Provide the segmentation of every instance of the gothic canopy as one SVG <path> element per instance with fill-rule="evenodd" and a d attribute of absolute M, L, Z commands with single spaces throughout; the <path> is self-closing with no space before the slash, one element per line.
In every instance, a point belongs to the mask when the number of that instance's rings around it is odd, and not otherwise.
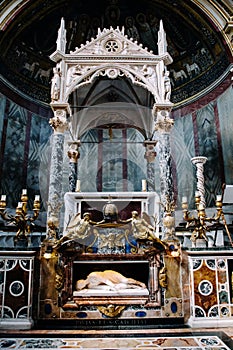
<path fill-rule="evenodd" d="M 153 52 L 157 55 L 157 36 L 160 20 L 162 19 L 168 42 L 168 51 L 174 62 L 169 66 L 171 82 L 173 90 L 171 100 L 177 106 L 201 94 L 212 84 L 223 77 L 231 62 L 231 48 L 230 35 L 232 35 L 232 7 L 228 1 L 211 1 L 212 5 L 208 5 L 208 0 L 203 7 L 200 1 L 162 0 L 101 0 L 94 4 L 92 0 L 81 1 L 61 0 L 48 1 L 44 0 L 30 1 L 2 1 L 0 46 L 1 45 L 0 71 L 6 83 L 28 98 L 46 105 L 50 102 L 50 87 L 54 64 L 49 57 L 55 51 L 57 34 L 62 16 L 65 20 L 67 33 L 67 51 L 70 52 L 90 40 L 97 35 L 98 29 L 124 27 L 125 34 Z"/>

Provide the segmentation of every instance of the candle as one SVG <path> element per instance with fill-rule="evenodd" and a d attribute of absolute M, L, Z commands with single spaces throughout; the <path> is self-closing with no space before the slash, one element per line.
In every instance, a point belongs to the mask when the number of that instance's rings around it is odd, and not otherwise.
<path fill-rule="evenodd" d="M 184 196 L 182 198 L 182 203 L 187 203 L 187 198 L 188 197 Z"/>
<path fill-rule="evenodd" d="M 222 200 L 222 195 L 217 195 L 216 197 L 216 201 L 217 201 L 221 202 Z"/>
<path fill-rule="evenodd" d="M 80 180 L 77 180 L 76 183 L 76 190 L 74 191 L 79 192 L 80 192 L 81 187 L 81 183 Z"/>
<path fill-rule="evenodd" d="M 147 191 L 147 182 L 144 178 L 142 181 L 142 191 L 145 191 L 143 192 Z"/>
<path fill-rule="evenodd" d="M 1 201 L 6 201 L 6 195 L 1 195 Z"/>
<path fill-rule="evenodd" d="M 195 191 L 195 197 L 200 197 L 200 192 L 199 191 Z"/>
<path fill-rule="evenodd" d="M 23 203 L 22 202 L 18 202 L 18 208 L 22 208 L 23 207 Z"/>
<path fill-rule="evenodd" d="M 35 195 L 35 201 L 40 201 L 40 195 Z"/>
<path fill-rule="evenodd" d="M 22 191 L 22 195 L 26 195 L 27 193 L 27 189 L 23 189 Z"/>

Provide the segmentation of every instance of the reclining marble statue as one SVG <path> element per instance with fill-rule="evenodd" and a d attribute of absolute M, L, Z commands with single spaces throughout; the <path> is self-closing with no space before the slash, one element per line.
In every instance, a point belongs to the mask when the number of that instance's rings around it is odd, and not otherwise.
<path fill-rule="evenodd" d="M 124 276 L 120 273 L 116 271 L 112 270 L 107 270 L 103 271 L 96 271 L 92 272 L 88 275 L 86 279 L 81 279 L 76 282 L 76 289 L 79 291 L 83 289 L 91 289 L 95 290 L 97 289 L 106 290 L 119 291 L 123 289 L 146 289 L 146 285 L 142 282 L 136 280 L 132 278 L 128 278 Z"/>

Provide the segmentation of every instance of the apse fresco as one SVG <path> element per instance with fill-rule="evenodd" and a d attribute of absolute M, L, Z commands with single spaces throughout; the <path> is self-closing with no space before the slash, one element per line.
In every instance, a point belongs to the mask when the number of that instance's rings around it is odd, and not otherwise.
<path fill-rule="evenodd" d="M 23 93 L 35 99 L 46 103 L 50 103 L 50 89 L 53 64 L 49 56 L 55 49 L 56 39 L 61 17 L 64 17 L 67 31 L 67 53 L 95 37 L 99 29 L 121 26 L 124 26 L 126 35 L 151 50 L 157 55 L 157 33 L 160 21 L 162 18 L 167 36 L 168 50 L 174 61 L 169 67 L 172 87 L 171 101 L 178 105 L 181 101 L 189 99 L 210 85 L 224 73 L 230 62 L 227 53 L 215 31 L 204 21 L 192 3 L 192 8 L 183 1 L 157 1 L 153 3 L 149 1 L 102 1 L 98 1 L 98 7 L 93 9 L 91 0 L 83 2 L 77 2 L 69 1 L 57 7 L 59 0 L 46 5 L 46 13 L 42 1 L 25 11 L 23 17 L 17 18 L 8 30 L 13 34 L 11 41 L 7 39 L 9 35 L 5 37 L 3 33 L 0 43 L 2 48 L 1 67 L 1 72 L 3 76 Z"/>
<path fill-rule="evenodd" d="M 47 120 L 38 115 L 34 114 L 12 102 L 1 95 L 1 104 L 4 117 L 1 121 L 1 158 L 2 165 L 1 170 L 1 183 L 2 193 L 7 194 L 7 206 L 12 207 L 16 206 L 22 191 L 22 187 L 27 188 L 31 198 L 40 192 L 40 168 L 47 157 L 48 153 L 48 142 L 51 132 Z M 46 173 L 44 172 L 42 177 L 46 178 Z"/>

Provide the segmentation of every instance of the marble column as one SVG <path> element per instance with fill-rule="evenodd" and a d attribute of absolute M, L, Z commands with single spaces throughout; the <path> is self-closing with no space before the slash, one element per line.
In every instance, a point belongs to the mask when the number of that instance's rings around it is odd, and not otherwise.
<path fill-rule="evenodd" d="M 207 159 L 206 157 L 200 156 L 196 156 L 191 159 L 191 161 L 196 167 L 197 185 L 197 191 L 199 192 L 200 196 L 200 202 L 203 206 L 205 209 L 206 205 L 205 197 L 204 178 L 204 164 L 206 163 Z"/>
<path fill-rule="evenodd" d="M 56 231 L 59 227 L 60 209 L 62 205 L 62 199 L 63 194 L 62 189 L 63 165 L 64 134 L 67 127 L 66 109 L 58 106 L 57 108 L 53 108 L 54 113 L 54 117 L 50 119 L 49 124 L 53 128 L 54 132 L 52 139 L 52 145 L 51 158 L 50 169 L 49 188 L 48 199 L 47 222 L 48 227 L 47 230 L 47 238 L 52 239 L 56 239 Z"/>
<path fill-rule="evenodd" d="M 168 236 L 168 231 L 166 225 L 167 216 L 172 219 L 174 215 L 174 210 L 170 210 L 170 206 L 174 204 L 173 199 L 174 195 L 173 184 L 172 172 L 171 159 L 171 154 L 170 135 L 171 129 L 174 123 L 173 119 L 169 117 L 171 109 L 171 106 L 167 105 L 154 105 L 153 111 L 155 119 L 155 130 L 158 134 L 158 154 L 159 158 L 160 180 L 160 199 L 161 207 L 160 205 L 161 229 L 163 238 Z M 169 227 L 169 232 L 174 232 L 174 227 Z M 175 220 L 173 220 L 174 224 L 175 227 Z M 174 236 L 174 234 L 171 235 Z"/>
<path fill-rule="evenodd" d="M 166 213 L 167 203 L 173 203 L 174 192 L 173 187 L 173 183 L 171 161 L 170 133 L 170 132 L 174 122 L 169 116 L 170 114 L 171 107 L 167 106 L 159 106 L 155 105 L 153 109 L 155 120 L 155 130 L 157 131 L 159 140 L 158 143 L 158 150 L 160 173 L 160 190 L 161 212 L 161 218 L 163 219 Z M 164 228 L 162 225 L 162 233 L 164 236 Z"/>
<path fill-rule="evenodd" d="M 67 153 L 70 160 L 69 163 L 69 191 L 71 192 L 75 192 L 77 180 L 78 178 L 78 160 L 80 155 L 79 151 L 80 141 L 69 142 L 69 149 Z"/>
<path fill-rule="evenodd" d="M 156 155 L 154 148 L 156 146 L 157 142 L 157 141 L 152 140 L 147 140 L 143 142 L 146 149 L 145 154 L 144 156 L 147 161 L 147 190 L 148 192 L 152 192 L 155 191 L 155 175 L 154 162 Z"/>

